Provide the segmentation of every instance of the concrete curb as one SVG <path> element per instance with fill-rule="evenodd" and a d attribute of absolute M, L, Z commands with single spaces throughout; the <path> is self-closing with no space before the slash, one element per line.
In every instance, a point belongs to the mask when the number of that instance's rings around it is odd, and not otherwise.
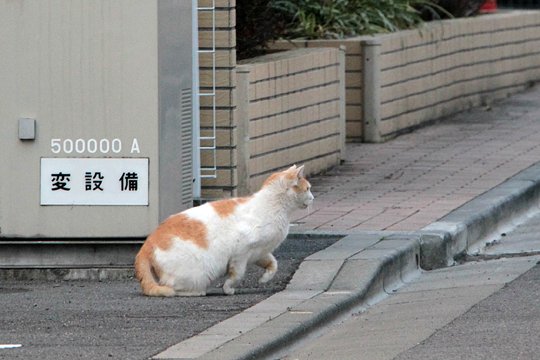
<path fill-rule="evenodd" d="M 429 270 L 452 265 L 456 257 L 461 255 L 483 240 L 490 236 L 496 236 L 503 232 L 504 228 L 509 226 L 532 209 L 538 209 L 540 201 L 540 162 L 512 177 L 503 183 L 495 187 L 453 211 L 436 222 L 431 224 L 420 231 L 421 255 L 420 264 L 423 269 Z"/>
<path fill-rule="evenodd" d="M 0 269 L 0 281 L 10 280 L 29 281 L 67 281 L 74 280 L 97 281 L 108 281 L 133 279 L 135 275 L 134 267 L 132 265 L 128 266 L 122 266 L 114 267 L 110 266 L 101 268 L 97 267 L 66 267 L 44 268 L 37 267 L 31 268 L 8 268 Z"/>
<path fill-rule="evenodd" d="M 291 344 L 314 333 L 319 329 L 359 306 L 368 305 L 401 286 L 411 277 L 419 274 L 419 269 L 434 269 L 454 264 L 454 256 L 462 254 L 473 245 L 492 234 L 500 233 L 501 229 L 511 225 L 513 220 L 526 214 L 531 208 L 539 209 L 540 193 L 540 163 L 525 170 L 483 194 L 418 232 L 410 233 L 370 232 L 352 234 L 345 231 L 345 237 L 330 247 L 306 258 L 297 271 L 286 289 L 249 309 L 219 324 L 156 355 L 155 359 L 259 359 L 278 355 Z M 293 231 L 290 237 L 307 236 L 335 236 L 335 233 L 313 231 L 307 232 Z"/>
<path fill-rule="evenodd" d="M 219 324 L 156 355 L 154 359 L 258 359 L 268 356 L 299 339 L 311 333 L 362 303 L 368 303 L 384 293 L 390 293 L 399 287 L 412 276 L 419 273 L 420 242 L 418 236 L 411 233 L 370 232 L 347 236 L 328 248 L 306 258 L 297 271 L 286 289 L 249 309 Z M 358 274 L 367 274 L 359 279 Z"/>

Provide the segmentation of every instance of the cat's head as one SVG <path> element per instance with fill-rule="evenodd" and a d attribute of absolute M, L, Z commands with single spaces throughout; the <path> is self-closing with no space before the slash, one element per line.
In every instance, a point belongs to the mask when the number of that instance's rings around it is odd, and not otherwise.
<path fill-rule="evenodd" d="M 269 186 L 286 195 L 286 196 L 296 207 L 304 209 L 311 205 L 314 199 L 314 197 L 311 192 L 311 185 L 308 180 L 305 179 L 304 174 L 304 166 L 297 167 L 295 164 L 288 169 L 274 174 L 266 180 L 263 186 Z"/>

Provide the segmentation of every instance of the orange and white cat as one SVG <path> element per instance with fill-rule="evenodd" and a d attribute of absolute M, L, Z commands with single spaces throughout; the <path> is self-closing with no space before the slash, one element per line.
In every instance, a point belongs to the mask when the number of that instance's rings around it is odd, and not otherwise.
<path fill-rule="evenodd" d="M 136 277 L 140 281 L 143 293 L 149 296 L 204 296 L 208 287 L 212 281 L 226 274 L 228 276 L 223 286 L 224 293 L 230 295 L 235 293 L 235 284 L 243 278 L 247 265 L 254 263 L 266 270 L 259 280 L 262 284 L 272 279 L 277 270 L 277 262 L 272 253 L 283 241 L 288 234 L 290 213 L 297 208 L 306 208 L 312 203 L 314 198 L 310 190 L 311 186 L 303 174 L 304 166 L 296 167 L 296 165 L 284 171 L 272 174 L 264 183 L 261 189 L 249 197 L 229 199 L 206 203 L 171 216 L 159 225 L 155 231 L 149 235 L 136 257 L 135 262 Z"/>

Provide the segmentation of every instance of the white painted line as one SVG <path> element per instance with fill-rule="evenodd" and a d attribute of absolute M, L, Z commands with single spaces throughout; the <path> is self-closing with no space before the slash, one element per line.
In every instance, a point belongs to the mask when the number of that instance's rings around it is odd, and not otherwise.
<path fill-rule="evenodd" d="M 293 310 L 289 311 L 289 313 L 294 314 L 302 314 L 309 315 L 314 313 L 311 311 L 298 311 Z"/>
<path fill-rule="evenodd" d="M 0 344 L 0 350 L 2 349 L 6 349 L 17 348 L 22 347 L 22 344 Z"/>
<path fill-rule="evenodd" d="M 353 293 L 350 291 L 327 291 L 325 292 L 324 293 L 324 294 L 329 295 L 345 295 Z"/>

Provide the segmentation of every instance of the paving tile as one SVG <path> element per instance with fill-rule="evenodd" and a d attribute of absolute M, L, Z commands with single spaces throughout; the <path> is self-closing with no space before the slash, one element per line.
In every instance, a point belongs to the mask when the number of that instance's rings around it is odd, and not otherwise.
<path fill-rule="evenodd" d="M 293 215 L 305 229 L 329 229 L 337 231 L 344 231 L 349 229 L 411 231 L 418 230 L 540 160 L 540 132 L 539 111 L 533 109 L 534 102 L 540 101 L 540 88 L 516 96 L 504 102 L 505 107 L 495 104 L 490 112 L 477 109 L 455 115 L 437 124 L 420 129 L 382 144 L 367 144 L 351 143 L 347 145 L 347 160 L 343 165 L 323 175 L 310 178 L 316 198 L 312 213 L 298 212 Z M 512 99 L 530 98 L 533 104 L 529 106 L 512 106 Z"/>

